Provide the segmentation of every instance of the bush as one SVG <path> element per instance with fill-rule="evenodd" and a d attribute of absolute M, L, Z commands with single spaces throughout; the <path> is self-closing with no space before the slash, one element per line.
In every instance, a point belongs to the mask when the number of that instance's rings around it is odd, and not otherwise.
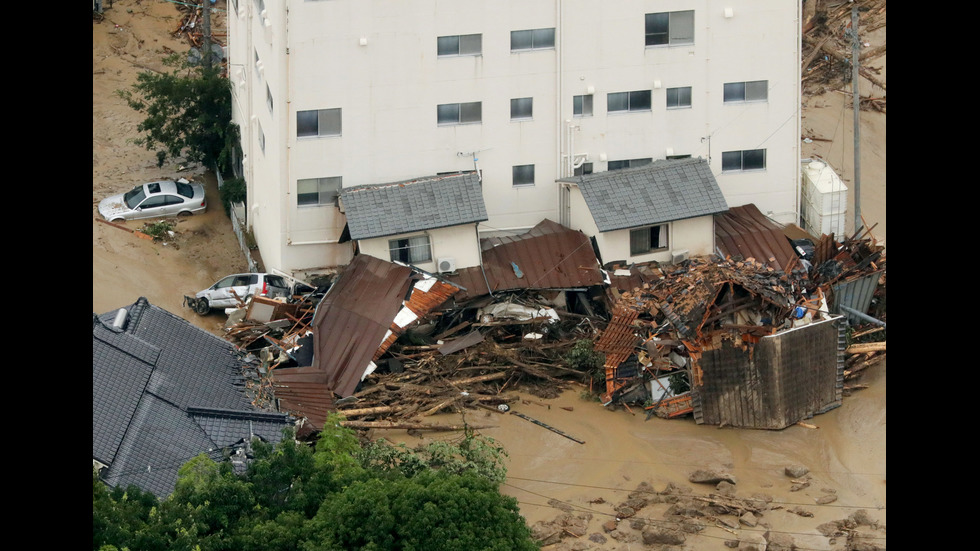
<path fill-rule="evenodd" d="M 226 213 L 230 216 L 231 208 L 231 203 L 245 203 L 247 195 L 246 181 L 242 178 L 231 178 L 224 181 L 220 189 L 220 197 Z"/>

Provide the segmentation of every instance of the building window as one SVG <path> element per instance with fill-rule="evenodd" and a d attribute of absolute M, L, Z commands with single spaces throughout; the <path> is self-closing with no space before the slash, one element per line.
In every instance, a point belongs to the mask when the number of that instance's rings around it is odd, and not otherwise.
<path fill-rule="evenodd" d="M 527 97 L 529 98 L 519 98 L 511 99 L 511 120 L 524 120 L 532 118 L 533 108 L 533 98 Z"/>
<path fill-rule="evenodd" d="M 542 29 L 511 31 L 511 51 L 546 49 L 554 48 L 555 42 L 555 28 L 544 28 Z"/>
<path fill-rule="evenodd" d="M 574 169 L 574 176 L 580 176 L 594 173 L 593 172 L 593 163 L 589 162 L 586 162 Z"/>
<path fill-rule="evenodd" d="M 679 87 L 677 88 L 668 88 L 666 91 L 666 105 L 667 109 L 686 108 L 691 108 L 691 87 Z"/>
<path fill-rule="evenodd" d="M 724 84 L 724 103 L 740 102 L 767 101 L 768 95 L 768 80 L 762 80 L 760 81 L 737 82 Z"/>
<path fill-rule="evenodd" d="M 607 170 L 617 170 L 629 168 L 634 168 L 646 165 L 652 163 L 652 158 L 638 158 L 640 159 L 635 159 L 612 161 L 608 161 L 607 166 Z"/>
<path fill-rule="evenodd" d="M 437 120 L 438 124 L 445 125 L 475 123 L 480 123 L 482 119 L 482 102 L 472 102 L 470 103 L 459 103 L 438 105 L 437 110 Z"/>
<path fill-rule="evenodd" d="M 513 166 L 512 170 L 513 178 L 513 186 L 521 186 L 534 185 L 535 182 L 534 177 L 534 172 L 535 168 L 533 164 L 529 165 L 523 165 Z"/>
<path fill-rule="evenodd" d="M 607 94 L 607 112 L 632 111 L 647 111 L 651 110 L 651 90 L 641 90 L 628 92 L 612 93 Z"/>
<path fill-rule="evenodd" d="M 651 252 L 668 249 L 668 228 L 667 224 L 663 224 L 630 231 L 630 255 L 636 255 L 645 254 Z"/>
<path fill-rule="evenodd" d="M 431 247 L 429 237 L 426 235 L 389 240 L 389 244 L 390 260 L 410 264 L 416 264 L 424 262 L 428 262 L 432 260 Z"/>
<path fill-rule="evenodd" d="M 573 115 L 583 117 L 588 116 L 592 116 L 593 112 L 593 95 L 583 95 L 573 96 Z"/>
<path fill-rule="evenodd" d="M 342 177 L 325 177 L 321 178 L 301 179 L 297 180 L 297 205 L 302 207 L 307 206 L 337 206 L 339 194 L 342 186 Z"/>
<path fill-rule="evenodd" d="M 297 137 L 303 137 L 332 136 L 340 136 L 342 129 L 342 110 L 339 108 L 326 109 L 301 111 L 297 111 Z"/>
<path fill-rule="evenodd" d="M 437 56 L 481 55 L 482 51 L 482 34 L 472 34 L 468 35 L 458 35 L 437 37 Z"/>
<path fill-rule="evenodd" d="M 271 113 L 273 113 L 273 104 L 274 106 L 273 98 L 271 92 L 271 88 L 270 88 L 267 83 L 267 105 L 270 112 Z"/>
<path fill-rule="evenodd" d="M 646 46 L 665 45 L 690 44 L 694 43 L 694 10 L 687 11 L 652 13 L 645 15 L 645 42 Z"/>
<path fill-rule="evenodd" d="M 265 138 L 264 133 L 262 129 L 260 121 L 256 121 L 258 136 L 258 141 L 260 148 L 263 154 L 265 153 Z"/>
<path fill-rule="evenodd" d="M 766 149 L 756 149 L 754 150 L 730 151 L 722 153 L 722 172 L 757 170 L 764 170 L 766 167 Z"/>

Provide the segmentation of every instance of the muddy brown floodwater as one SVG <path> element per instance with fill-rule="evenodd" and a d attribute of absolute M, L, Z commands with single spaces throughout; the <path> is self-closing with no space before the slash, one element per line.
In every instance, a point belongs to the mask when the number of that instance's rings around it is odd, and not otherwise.
<path fill-rule="evenodd" d="M 734 476 L 736 497 L 764 494 L 773 500 L 757 527 L 722 528 L 710 523 L 699 535 L 689 534 L 682 548 L 690 551 L 717 550 L 747 530 L 769 531 L 790 535 L 799 550 L 843 549 L 840 539 L 833 543 L 816 528 L 823 523 L 842 520 L 861 508 L 883 527 L 886 521 L 886 421 L 885 362 L 880 362 L 853 382 L 869 385 L 845 397 L 842 406 L 806 421 L 816 429 L 796 425 L 780 431 L 750 430 L 696 425 L 692 418 L 647 420 L 643 411 L 612 410 L 582 398 L 578 386 L 551 400 L 527 395 L 513 409 L 586 443 L 580 444 L 510 413 L 466 412 L 465 419 L 472 424 L 492 424 L 496 427 L 479 431 L 501 443 L 507 451 L 508 478 L 501 491 L 516 498 L 529 524 L 555 519 L 563 507 L 591 516 L 586 534 L 567 538 L 552 549 L 584 549 L 635 550 L 648 547 L 627 535 L 614 540 L 601 526 L 615 517 L 615 508 L 644 481 L 660 492 L 672 483 L 703 496 L 716 491 L 713 485 L 688 483 L 688 475 L 699 468 L 725 472 Z M 103 21 L 93 23 L 93 217 L 93 312 L 101 314 L 135 302 L 140 296 L 214 334 L 222 335 L 223 313 L 200 317 L 182 305 L 182 297 L 204 288 L 226 274 L 245 270 L 246 264 L 220 202 L 215 180 L 200 167 L 184 168 L 178 161 L 157 168 L 154 154 L 132 144 L 140 117 L 113 92 L 131 86 L 140 71 L 165 69 L 161 61 L 169 52 L 186 52 L 190 44 L 170 34 L 179 24 L 180 13 L 171 2 L 116 0 Z M 182 176 L 207 183 L 208 213 L 179 220 L 176 246 L 154 243 L 98 221 L 97 204 L 100 199 L 151 179 Z M 804 99 L 803 134 L 816 139 L 803 146 L 803 155 L 825 158 L 851 182 L 853 148 L 847 95 L 834 91 Z M 885 240 L 884 113 L 862 113 L 862 213 L 879 241 Z M 427 439 L 456 439 L 459 433 L 409 435 L 402 431 L 376 431 L 371 435 L 415 445 Z M 783 472 L 789 464 L 808 467 L 809 486 L 793 491 L 794 481 Z M 666 503 L 643 508 L 636 516 L 662 521 Z M 433 416 L 429 422 L 459 420 L 458 413 Z M 884 529 L 874 532 L 884 549 Z M 883 28 L 870 45 L 884 42 Z M 123 226 L 137 230 L 143 223 L 126 222 Z M 795 508 L 811 513 L 812 517 L 789 512 Z M 830 495 L 837 495 L 833 502 L 818 505 Z M 875 59 L 883 70 L 885 56 Z M 222 25 L 218 11 L 215 25 Z M 215 6 L 224 10 L 225 0 Z"/>

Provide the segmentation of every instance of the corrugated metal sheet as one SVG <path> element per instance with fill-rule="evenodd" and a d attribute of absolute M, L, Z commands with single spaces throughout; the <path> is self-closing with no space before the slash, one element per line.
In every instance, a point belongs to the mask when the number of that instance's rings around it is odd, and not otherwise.
<path fill-rule="evenodd" d="M 353 259 L 318 305 L 312 324 L 313 336 L 313 366 L 279 369 L 273 372 L 276 396 L 282 409 L 304 416 L 317 428 L 321 427 L 327 414 L 334 408 L 334 394 L 344 397 L 352 395 L 371 362 L 382 355 L 409 324 L 403 320 L 423 317 L 441 305 L 458 290 L 457 286 L 408 267 L 364 255 L 358 255 Z"/>
<path fill-rule="evenodd" d="M 691 392 L 694 402 L 695 419 L 699 423 L 761 429 L 781 429 L 840 405 L 839 383 L 842 379 L 843 364 L 838 361 L 839 317 L 762 338 L 755 344 L 724 339 L 718 346 L 702 350 L 698 364 L 703 373 L 702 385 L 693 385 Z"/>
<path fill-rule="evenodd" d="M 594 350 L 605 353 L 604 367 L 606 375 L 606 394 L 604 399 L 608 401 L 613 393 L 621 384 L 616 382 L 616 369 L 627 359 L 632 355 L 639 339 L 634 333 L 633 323 L 640 313 L 636 310 L 628 307 L 616 306 L 609 323 L 596 344 Z"/>
<path fill-rule="evenodd" d="M 861 312 L 868 312 L 881 275 L 881 270 L 845 281 L 838 282 L 832 286 L 833 296 L 832 313 L 845 315 L 852 324 L 861 324 L 866 322 L 852 314 L 840 309 L 842 305 Z"/>
<path fill-rule="evenodd" d="M 732 207 L 727 212 L 714 215 L 716 244 L 724 255 L 729 256 L 739 255 L 745 258 L 754 258 L 758 261 L 788 273 L 799 265 L 799 260 L 783 230 L 770 220 L 753 203 L 737 207 Z"/>
<path fill-rule="evenodd" d="M 518 236 L 481 239 L 483 270 L 479 267 L 468 268 L 446 278 L 467 289 L 456 296 L 460 301 L 488 294 L 487 281 L 492 291 L 527 289 L 562 289 L 581 288 L 602 284 L 604 279 L 589 238 L 580 231 L 572 230 L 550 220 L 545 219 L 529 231 Z"/>

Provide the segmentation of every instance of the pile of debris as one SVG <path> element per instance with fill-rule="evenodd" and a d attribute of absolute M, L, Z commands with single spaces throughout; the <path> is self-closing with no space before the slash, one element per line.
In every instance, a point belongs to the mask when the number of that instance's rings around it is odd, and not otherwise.
<path fill-rule="evenodd" d="M 691 258 L 673 265 L 604 266 L 610 284 L 560 290 L 513 289 L 456 300 L 464 288 L 448 279 L 408 266 L 359 254 L 330 287 L 283 302 L 258 297 L 229 315 L 227 337 L 252 355 L 250 388 L 257 402 L 279 401 L 281 407 L 308 418 L 314 431 L 329 412 L 340 412 L 354 428 L 461 428 L 423 424 L 420 419 L 434 414 L 469 409 L 506 412 L 519 391 L 543 398 L 553 398 L 573 384 L 586 388 L 606 406 L 644 406 L 650 415 L 672 418 L 693 413 L 699 423 L 779 429 L 840 405 L 842 393 L 853 389 L 842 382 L 884 359 L 884 248 L 863 228 L 840 243 L 830 234 L 796 248 L 800 256 L 788 272 L 751 257 L 718 254 Z M 581 343 L 589 344 L 590 361 L 580 361 Z"/>
<path fill-rule="evenodd" d="M 853 4 L 846 2 L 829 5 L 826 1 L 808 0 L 803 31 L 803 59 L 801 68 L 803 95 L 818 95 L 828 90 L 841 90 L 850 87 L 853 71 L 851 60 L 853 40 L 850 31 Z M 886 53 L 885 43 L 876 47 L 862 50 L 858 60 L 859 75 L 871 82 L 881 93 L 881 97 L 861 97 L 860 107 L 885 113 L 885 83 L 879 79 L 880 70 L 870 65 L 870 61 Z M 864 34 L 873 32 L 885 26 L 886 22 L 885 0 L 858 0 L 859 32 Z"/>

